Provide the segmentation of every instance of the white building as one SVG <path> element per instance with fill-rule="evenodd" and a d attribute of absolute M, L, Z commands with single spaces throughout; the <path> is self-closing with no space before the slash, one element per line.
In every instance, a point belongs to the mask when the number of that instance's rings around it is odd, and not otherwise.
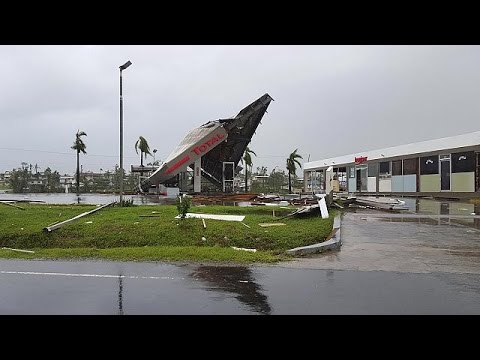
<path fill-rule="evenodd" d="M 410 195 L 471 195 L 480 194 L 480 131 L 472 133 L 369 151 L 365 151 L 337 157 L 308 162 L 304 164 L 304 188 L 306 192 L 317 192 L 325 190 L 326 170 L 332 165 L 334 175 L 331 181 L 338 181 L 336 185 L 351 193 Z"/>

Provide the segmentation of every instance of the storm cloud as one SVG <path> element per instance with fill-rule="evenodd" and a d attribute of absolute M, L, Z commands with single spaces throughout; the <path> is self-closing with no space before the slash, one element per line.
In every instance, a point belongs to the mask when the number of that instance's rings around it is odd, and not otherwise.
<path fill-rule="evenodd" d="M 244 107 L 265 93 L 269 93 L 275 101 L 271 103 L 249 146 L 258 156 L 253 156 L 253 167 L 266 166 L 270 172 L 276 166 L 284 170 L 287 156 L 297 148 L 305 162 L 385 147 L 478 131 L 480 104 L 479 46 L 321 46 L 280 45 L 154 46 L 40 46 L 1 46 L 0 89 L 0 173 L 20 166 L 21 162 L 39 165 L 42 171 L 48 166 L 62 173 L 73 174 L 76 166 L 75 153 L 71 148 L 77 129 L 86 131 L 87 155 L 80 156 L 84 172 L 111 169 L 119 162 L 119 66 L 129 60 L 134 64 L 123 72 L 124 118 L 124 168 L 140 162 L 133 146 L 140 135 L 147 139 L 151 149 L 157 149 L 156 160 L 164 160 L 190 130 L 208 121 L 234 116 Z"/>

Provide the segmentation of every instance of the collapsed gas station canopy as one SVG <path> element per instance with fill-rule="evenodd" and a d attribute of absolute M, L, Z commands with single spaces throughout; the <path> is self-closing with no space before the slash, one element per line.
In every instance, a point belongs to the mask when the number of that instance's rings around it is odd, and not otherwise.
<path fill-rule="evenodd" d="M 270 103 L 273 99 L 269 94 L 265 94 L 241 110 L 235 117 L 210 121 L 190 131 L 159 168 L 147 179 L 142 184 L 142 190 L 147 191 L 150 186 L 167 182 L 179 173 L 186 170 L 189 166 L 193 168 L 193 163 L 201 157 L 201 175 L 220 189 L 222 185 L 223 162 L 233 162 L 237 166 Z"/>

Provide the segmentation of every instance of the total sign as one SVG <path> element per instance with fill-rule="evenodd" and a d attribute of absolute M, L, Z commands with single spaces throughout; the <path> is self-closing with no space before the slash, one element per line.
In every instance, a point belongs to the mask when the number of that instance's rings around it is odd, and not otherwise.
<path fill-rule="evenodd" d="M 202 139 L 197 143 L 192 146 L 188 152 L 184 152 L 180 157 L 180 159 L 174 162 L 173 165 L 169 166 L 164 173 L 174 175 L 170 173 L 172 173 L 183 165 L 187 165 L 192 164 L 196 160 L 218 145 L 226 139 L 228 135 L 226 131 L 223 127 L 218 127 L 213 133 Z"/>
<path fill-rule="evenodd" d="M 196 146 L 190 151 L 192 152 L 196 155 L 202 155 L 209 149 L 213 147 L 212 145 L 218 142 L 220 142 L 224 140 L 226 136 L 226 133 L 217 133 L 209 139 L 202 144 L 198 146 Z"/>

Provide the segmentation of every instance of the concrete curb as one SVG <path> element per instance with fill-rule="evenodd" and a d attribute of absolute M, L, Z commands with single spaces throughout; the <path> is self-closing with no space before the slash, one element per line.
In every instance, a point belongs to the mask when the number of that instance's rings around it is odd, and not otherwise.
<path fill-rule="evenodd" d="M 287 254 L 294 255 L 303 255 L 307 254 L 318 253 L 328 250 L 335 250 L 339 249 L 342 244 L 341 239 L 341 216 L 337 215 L 334 220 L 332 231 L 327 240 L 321 243 L 314 244 L 309 246 L 299 247 L 287 250 Z"/>

